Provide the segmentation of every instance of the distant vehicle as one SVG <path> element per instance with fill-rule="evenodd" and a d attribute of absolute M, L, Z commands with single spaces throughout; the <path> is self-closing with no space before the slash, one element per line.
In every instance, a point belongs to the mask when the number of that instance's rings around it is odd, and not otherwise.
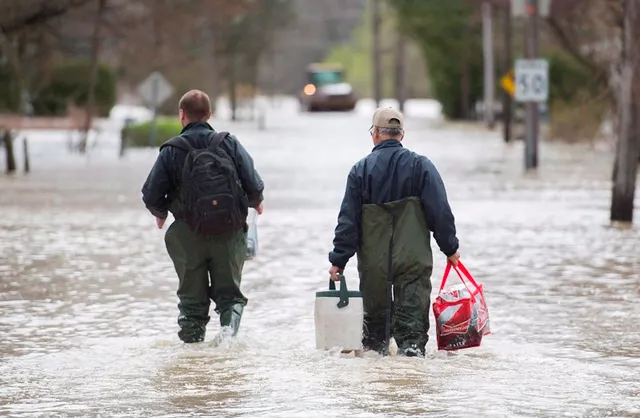
<path fill-rule="evenodd" d="M 307 82 L 300 94 L 299 99 L 302 111 L 353 111 L 357 102 L 357 98 L 350 84 L 344 81 L 344 70 L 340 65 L 332 64 L 322 64 L 314 63 L 307 66 Z"/>

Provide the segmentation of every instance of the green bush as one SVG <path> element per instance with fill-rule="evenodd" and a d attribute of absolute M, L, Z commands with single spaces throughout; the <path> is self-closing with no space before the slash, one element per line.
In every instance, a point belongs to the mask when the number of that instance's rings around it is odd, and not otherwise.
<path fill-rule="evenodd" d="M 462 0 L 391 0 L 390 3 L 394 8 L 406 33 L 411 36 L 420 47 L 426 59 L 434 96 L 442 105 L 445 116 L 452 119 L 462 118 L 470 109 L 465 109 L 463 97 L 463 84 L 465 65 L 468 85 L 466 103 L 471 109 L 482 94 L 482 60 L 481 33 L 479 24 L 472 19 L 474 8 L 474 2 Z"/>
<path fill-rule="evenodd" d="M 561 50 L 555 50 L 545 54 L 549 62 L 549 96 L 550 122 L 550 133 L 553 138 L 569 141 L 592 140 L 598 133 L 603 122 L 606 118 L 610 107 L 609 97 L 607 93 L 608 85 L 605 77 L 600 78 L 594 77 L 593 71 L 567 53 Z"/>
<path fill-rule="evenodd" d="M 466 114 L 470 117 L 476 101 L 482 97 L 483 91 L 483 82 L 482 78 L 483 70 L 482 56 L 474 50 L 469 51 L 466 57 L 449 58 L 450 53 L 440 49 L 434 48 L 427 44 L 424 48 L 426 52 L 434 97 L 442 104 L 444 115 L 451 119 L 464 119 Z M 463 60 L 467 60 L 466 74 L 468 85 L 466 104 L 463 98 L 463 79 L 464 75 Z"/>
<path fill-rule="evenodd" d="M 15 76 L 15 72 L 8 63 L 0 64 L 0 112 L 15 112 L 19 111 L 20 105 L 20 90 L 17 78 Z"/>
<path fill-rule="evenodd" d="M 132 147 L 148 147 L 151 128 L 151 121 L 135 124 L 124 127 L 122 133 L 127 140 L 127 146 Z M 160 146 L 164 142 L 180 134 L 182 126 L 177 117 L 159 117 L 156 121 L 156 133 L 154 147 Z"/>
<path fill-rule="evenodd" d="M 42 89 L 39 95 L 33 99 L 34 113 L 40 115 L 66 115 L 68 103 L 82 108 L 87 104 L 91 64 L 89 60 L 71 60 L 60 63 L 53 69 L 50 80 Z M 116 101 L 116 76 L 106 65 L 99 64 L 97 81 L 94 89 L 96 102 L 96 115 L 106 118 Z"/>
<path fill-rule="evenodd" d="M 553 103 L 554 101 L 570 102 L 578 99 L 582 100 L 585 96 L 600 97 L 607 88 L 606 78 L 597 79 L 591 70 L 567 53 L 559 50 L 546 54 L 549 64 L 549 101 Z"/>

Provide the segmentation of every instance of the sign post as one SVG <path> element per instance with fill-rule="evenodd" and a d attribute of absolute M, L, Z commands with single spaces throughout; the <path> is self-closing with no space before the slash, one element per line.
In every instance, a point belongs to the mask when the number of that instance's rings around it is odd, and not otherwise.
<path fill-rule="evenodd" d="M 528 10 L 531 6 L 528 4 L 528 0 L 510 0 L 511 4 L 511 11 L 512 17 L 518 18 L 519 17 L 526 17 L 529 12 Z M 551 0 L 538 0 L 538 12 L 539 16 L 543 17 L 547 17 L 549 15 L 551 6 Z"/>
<path fill-rule="evenodd" d="M 512 11 L 515 16 L 526 15 L 525 46 L 525 52 L 526 60 L 517 60 L 516 65 L 516 87 L 515 100 L 526 103 L 526 112 L 525 123 L 526 129 L 525 164 L 526 170 L 536 169 L 538 165 L 538 141 L 540 118 L 540 102 L 546 102 L 548 94 L 548 61 L 538 59 L 539 39 L 538 21 L 540 16 L 547 16 L 550 11 L 551 0 L 512 0 Z"/>
<path fill-rule="evenodd" d="M 527 108 L 526 121 L 525 166 L 527 170 L 534 169 L 538 167 L 538 143 L 539 121 L 539 104 L 547 101 L 549 92 L 548 73 L 548 61 L 544 59 L 521 59 L 516 60 L 515 71 L 515 101 L 526 103 Z"/>
<path fill-rule="evenodd" d="M 153 114 L 150 131 L 149 142 L 149 146 L 153 147 L 156 141 L 156 131 L 157 109 L 160 106 L 173 94 L 173 88 L 160 72 L 154 71 L 138 86 L 138 92 L 145 101 L 147 105 L 151 107 Z"/>

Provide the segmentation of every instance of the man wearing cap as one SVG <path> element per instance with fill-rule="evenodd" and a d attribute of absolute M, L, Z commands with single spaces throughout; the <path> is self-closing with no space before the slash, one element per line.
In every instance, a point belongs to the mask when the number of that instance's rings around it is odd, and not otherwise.
<path fill-rule="evenodd" d="M 345 194 L 338 217 L 333 250 L 329 254 L 331 280 L 337 281 L 350 258 L 357 253 L 360 288 L 364 304 L 363 346 L 365 350 L 373 350 L 383 353 L 388 351 L 388 337 L 393 336 L 399 348 L 398 353 L 407 356 L 424 356 L 425 346 L 428 340 L 431 281 L 433 262 L 430 240 L 431 230 L 440 249 L 455 266 L 460 256 L 454 218 L 449 205 L 443 180 L 430 160 L 403 147 L 401 143 L 404 136 L 403 115 L 393 108 L 379 108 L 374 113 L 370 132 L 374 145 L 372 152 L 353 166 L 348 176 Z"/>

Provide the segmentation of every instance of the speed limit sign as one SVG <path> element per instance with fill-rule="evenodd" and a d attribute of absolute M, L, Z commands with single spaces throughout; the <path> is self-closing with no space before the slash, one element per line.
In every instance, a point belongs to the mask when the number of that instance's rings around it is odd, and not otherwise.
<path fill-rule="evenodd" d="M 544 59 L 518 59 L 515 64 L 515 100 L 521 102 L 547 102 L 549 89 L 548 80 L 548 61 Z"/>

